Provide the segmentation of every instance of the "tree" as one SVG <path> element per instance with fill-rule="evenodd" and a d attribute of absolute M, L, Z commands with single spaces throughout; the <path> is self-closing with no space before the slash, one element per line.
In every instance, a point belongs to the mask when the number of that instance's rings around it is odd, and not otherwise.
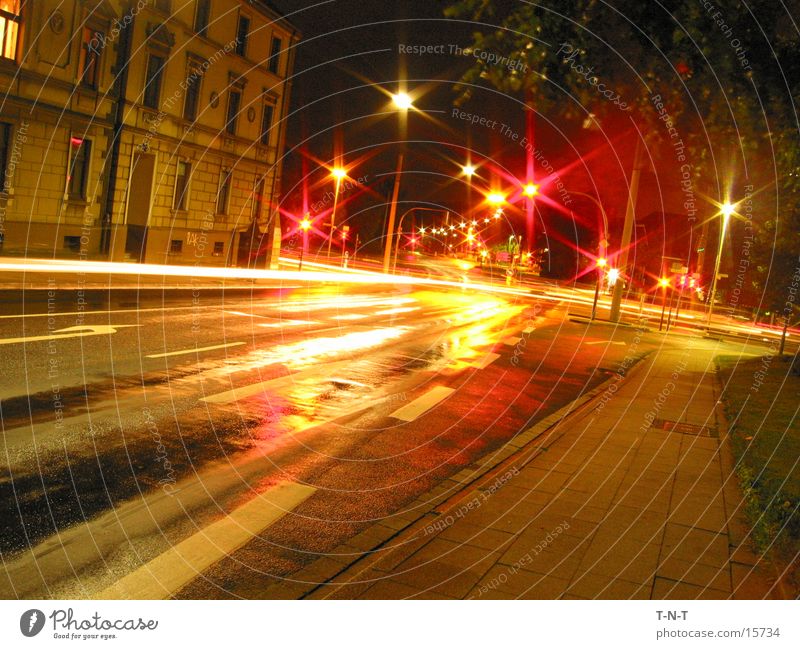
<path fill-rule="evenodd" d="M 533 3 L 504 0 L 458 0 L 447 6 L 445 16 L 475 21 L 472 49 L 497 55 L 495 59 L 479 58 L 459 81 L 457 103 L 469 102 L 484 84 L 521 98 L 531 109 L 611 130 L 637 129 L 653 142 L 661 142 L 663 164 L 688 165 L 696 192 L 720 200 L 739 200 L 751 186 L 754 239 L 746 283 L 760 294 L 764 305 L 774 306 L 787 300 L 800 251 L 800 145 L 796 97 L 800 96 L 800 64 L 796 55 L 800 42 L 797 29 L 783 2 L 771 0 L 715 0 L 708 4 L 675 0 L 576 0 L 567 7 L 557 0 Z M 703 215 L 718 224 L 716 207 L 709 202 Z M 683 160 L 675 155 L 676 142 L 686 144 Z M 519 62 L 519 66 L 496 65 L 497 57 Z M 741 214 L 743 204 L 735 228 L 750 227 Z M 734 250 L 734 265 L 746 252 Z"/>

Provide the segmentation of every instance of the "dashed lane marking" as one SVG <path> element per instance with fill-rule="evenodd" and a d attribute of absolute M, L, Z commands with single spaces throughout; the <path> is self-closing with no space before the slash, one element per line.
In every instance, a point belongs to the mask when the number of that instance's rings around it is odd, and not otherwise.
<path fill-rule="evenodd" d="M 496 353 L 490 353 L 485 356 L 477 360 L 471 364 L 471 368 L 472 367 L 479 369 L 484 369 L 500 357 L 500 355 Z"/>
<path fill-rule="evenodd" d="M 506 338 L 502 343 L 508 346 L 514 346 L 518 344 L 521 340 L 521 338 L 519 337 L 511 336 L 513 337 Z"/>
<path fill-rule="evenodd" d="M 94 599 L 164 599 L 178 591 L 214 564 L 234 552 L 312 495 L 316 488 L 286 481 L 266 491 L 224 517 L 176 545 L 121 579 L 108 588 L 95 595 Z"/>
<path fill-rule="evenodd" d="M 221 349 L 238 346 L 247 344 L 244 342 L 231 342 L 233 343 L 228 343 L 204 347 L 200 347 L 157 354 L 151 354 L 145 356 L 150 359 L 169 357 Z"/>
<path fill-rule="evenodd" d="M 454 389 L 443 386 L 435 386 L 426 393 L 409 403 L 390 414 L 391 417 L 409 422 L 416 419 L 452 394 Z"/>

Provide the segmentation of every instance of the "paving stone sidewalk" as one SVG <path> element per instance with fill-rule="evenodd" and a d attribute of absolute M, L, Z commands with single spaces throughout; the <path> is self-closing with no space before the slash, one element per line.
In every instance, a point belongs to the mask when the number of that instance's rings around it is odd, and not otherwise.
<path fill-rule="evenodd" d="M 726 428 L 717 404 L 713 358 L 718 352 L 714 341 L 687 337 L 685 345 L 652 353 L 621 381 L 614 381 L 586 407 L 562 420 L 554 430 L 533 442 L 541 452 L 521 467 L 512 463 L 500 468 L 478 487 L 430 516 L 394 548 L 366 566 L 358 563 L 312 593 L 311 597 L 364 598 L 695 599 L 779 597 L 771 567 L 752 552 L 741 509 L 742 503 L 726 441 Z"/>

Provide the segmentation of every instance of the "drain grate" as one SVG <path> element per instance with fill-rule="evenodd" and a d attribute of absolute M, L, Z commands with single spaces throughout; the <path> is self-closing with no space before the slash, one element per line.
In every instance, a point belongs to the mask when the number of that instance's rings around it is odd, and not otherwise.
<path fill-rule="evenodd" d="M 706 437 L 718 438 L 719 434 L 716 427 L 703 426 L 680 422 L 670 420 L 656 419 L 652 422 L 652 427 L 674 433 Z"/>

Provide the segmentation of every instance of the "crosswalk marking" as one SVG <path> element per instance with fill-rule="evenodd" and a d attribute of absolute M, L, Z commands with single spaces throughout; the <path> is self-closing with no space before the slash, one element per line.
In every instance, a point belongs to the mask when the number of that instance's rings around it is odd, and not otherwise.
<path fill-rule="evenodd" d="M 254 537 L 312 495 L 317 489 L 306 485 L 284 482 L 266 491 L 221 519 L 174 546 L 96 595 L 94 599 L 164 599 L 178 591 L 210 567 L 244 545 Z"/>
<path fill-rule="evenodd" d="M 472 363 L 470 366 L 479 369 L 484 369 L 500 357 L 500 355 L 496 353 L 490 353 Z"/>
<path fill-rule="evenodd" d="M 443 386 L 435 386 L 423 395 L 395 411 L 389 416 L 409 422 L 413 421 L 453 393 L 454 389 Z"/>

